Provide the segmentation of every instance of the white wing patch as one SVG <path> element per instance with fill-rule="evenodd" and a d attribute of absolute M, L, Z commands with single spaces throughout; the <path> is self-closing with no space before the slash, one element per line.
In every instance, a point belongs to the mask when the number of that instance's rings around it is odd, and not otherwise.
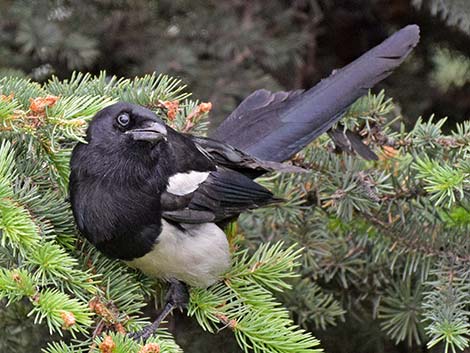
<path fill-rule="evenodd" d="M 209 172 L 191 171 L 187 173 L 178 173 L 174 175 L 169 178 L 169 183 L 166 191 L 170 193 L 175 195 L 182 196 L 190 193 L 195 191 L 199 186 L 202 183 L 206 180 L 209 175 Z"/>

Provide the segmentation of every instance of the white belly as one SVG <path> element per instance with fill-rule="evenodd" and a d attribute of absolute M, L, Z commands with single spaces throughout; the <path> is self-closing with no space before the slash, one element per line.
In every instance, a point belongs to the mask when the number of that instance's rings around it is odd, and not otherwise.
<path fill-rule="evenodd" d="M 175 278 L 193 286 L 206 287 L 216 282 L 230 266 L 230 258 L 229 245 L 225 233 L 216 225 L 212 223 L 196 224 L 180 224 L 185 230 L 184 232 L 162 219 L 162 231 L 152 251 L 142 257 L 125 262 L 130 266 L 138 269 L 150 276 L 165 279 Z"/>

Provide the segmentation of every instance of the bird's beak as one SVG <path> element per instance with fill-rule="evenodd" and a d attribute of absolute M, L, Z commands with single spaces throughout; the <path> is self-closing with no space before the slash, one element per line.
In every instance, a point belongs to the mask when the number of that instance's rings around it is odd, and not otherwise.
<path fill-rule="evenodd" d="M 137 129 L 133 129 L 126 132 L 129 136 L 130 134 L 134 141 L 144 141 L 152 143 L 156 143 L 162 140 L 167 140 L 167 131 L 164 125 L 158 122 L 153 122 L 148 122 L 145 126 Z"/>

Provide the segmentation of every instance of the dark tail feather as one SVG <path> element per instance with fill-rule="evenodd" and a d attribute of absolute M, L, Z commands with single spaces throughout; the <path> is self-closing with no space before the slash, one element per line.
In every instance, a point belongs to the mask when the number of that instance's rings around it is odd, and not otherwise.
<path fill-rule="evenodd" d="M 329 129 L 327 132 L 330 138 L 333 142 L 335 146 L 335 151 L 341 152 L 345 152 L 349 154 L 353 154 L 356 153 L 366 160 L 378 160 L 378 156 L 372 151 L 368 145 L 364 144 L 359 134 L 355 132 L 348 130 L 344 131 L 344 128 L 340 126 L 340 127 L 333 129 Z"/>
<path fill-rule="evenodd" d="M 357 99 L 367 93 L 370 88 L 391 74 L 393 70 L 401 64 L 419 41 L 419 27 L 415 25 L 409 25 L 394 34 L 377 46 L 367 52 L 344 68 L 337 70 L 308 91 L 282 92 L 274 93 L 264 90 L 256 91 L 244 100 L 236 110 L 220 125 L 211 137 L 229 144 L 242 150 L 260 159 L 280 162 L 290 158 L 317 137 L 328 130 L 333 124 L 339 120 L 347 108 Z"/>

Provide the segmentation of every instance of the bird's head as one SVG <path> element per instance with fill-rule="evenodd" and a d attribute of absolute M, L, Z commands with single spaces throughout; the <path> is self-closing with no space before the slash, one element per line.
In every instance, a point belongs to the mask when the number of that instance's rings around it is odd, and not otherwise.
<path fill-rule="evenodd" d="M 83 173 L 100 178 L 107 176 L 113 176 L 114 180 L 129 181 L 135 182 L 143 180 L 151 175 L 155 174 L 154 167 L 164 167 L 171 159 L 167 154 L 169 150 L 168 136 L 171 129 L 151 110 L 133 104 L 120 102 L 109 106 L 98 112 L 93 118 L 87 130 L 86 143 L 78 143 L 74 149 L 71 162 L 72 174 Z M 160 158 L 165 154 L 167 158 Z"/>
<path fill-rule="evenodd" d="M 167 129 L 163 121 L 152 111 L 143 107 L 133 104 L 120 102 L 107 107 L 102 110 L 95 115 L 90 124 L 87 131 L 87 139 L 90 144 L 97 144 L 110 149 L 114 147 L 121 149 L 132 146 L 132 150 L 151 149 L 158 145 L 167 141 Z"/>

